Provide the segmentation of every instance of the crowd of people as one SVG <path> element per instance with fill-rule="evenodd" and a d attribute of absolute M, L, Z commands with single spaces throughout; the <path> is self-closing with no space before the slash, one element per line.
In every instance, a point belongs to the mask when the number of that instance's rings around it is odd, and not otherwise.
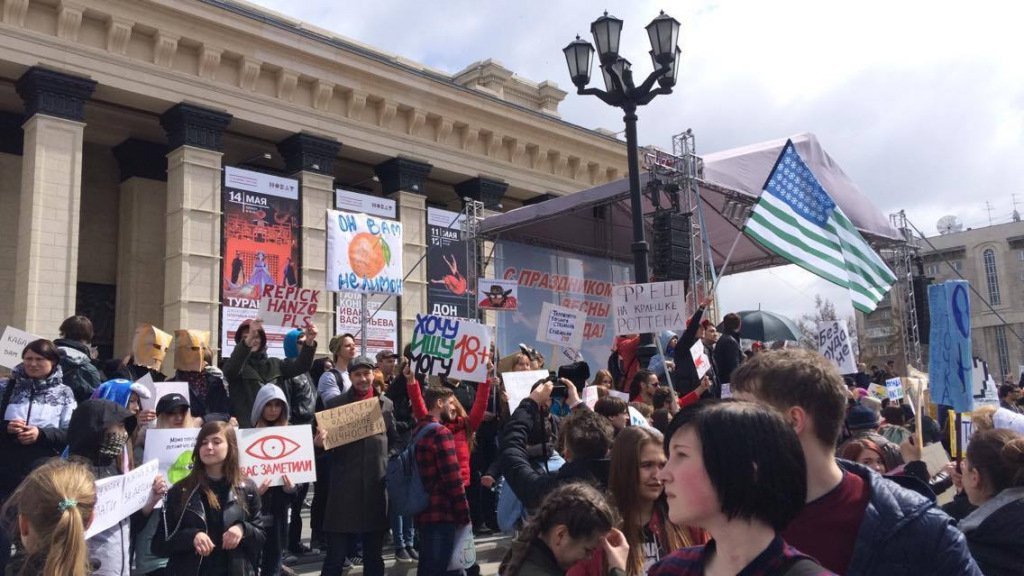
<path fill-rule="evenodd" d="M 487 381 L 471 382 L 414 373 L 411 350 L 360 356 L 353 334 L 336 335 L 320 357 L 314 326 L 286 334 L 283 360 L 267 354 L 267 335 L 259 321 L 245 321 L 235 332 L 235 348 L 217 369 L 205 333 L 179 329 L 173 337 L 150 325 L 139 326 L 131 354 L 115 363 L 90 362 L 91 322 L 79 315 L 63 322 L 58 341 L 36 340 L 24 347 L 22 362 L 0 386 L 6 434 L 0 434 L 2 518 L 0 568 L 15 576 L 198 575 L 277 576 L 290 571 L 288 557 L 324 552 L 321 576 L 338 576 L 355 564 L 368 576 L 384 575 L 386 559 L 412 566 L 423 576 L 481 573 L 468 549 L 476 537 L 500 531 L 515 536 L 498 572 L 504 576 L 885 574 L 991 575 L 1024 574 L 1024 550 L 1016 541 L 1016 529 L 1024 524 L 1024 437 L 1000 424 L 1008 413 L 1019 415 L 1020 386 L 1000 388 L 1000 405 L 978 413 L 962 464 L 931 471 L 922 454 L 929 444 L 949 442 L 937 421 L 908 403 L 881 402 L 863 391 L 875 376 L 843 375 L 818 352 L 791 348 L 744 352 L 738 315 L 726 314 L 719 331 L 704 316 L 708 301 L 702 303 L 682 333 L 660 333 L 660 353 L 644 367 L 638 335 L 617 337 L 606 366 L 566 365 L 535 383 L 527 398 L 510 407 L 502 373 L 552 368 L 540 353 L 526 345 L 503 356 L 493 350 Z M 157 474 L 143 509 L 86 539 L 97 503 L 95 481 L 130 471 L 141 462 L 148 429 L 198 428 L 188 474 L 174 482 Z M 242 473 L 236 428 L 312 426 L 316 455 L 316 483 L 254 481 Z M 325 450 L 326 430 L 317 429 L 315 413 L 365 401 L 378 402 L 384 430 Z M 172 392 L 157 398 L 138 379 L 166 380 L 161 363 L 175 341 L 174 381 L 188 382 L 188 396 Z M 309 505 L 312 538 L 304 542 L 301 510 Z M 710 366 L 698 366 L 690 352 L 701 341 Z M 940 508 L 936 497 L 949 491 L 953 501 Z"/>

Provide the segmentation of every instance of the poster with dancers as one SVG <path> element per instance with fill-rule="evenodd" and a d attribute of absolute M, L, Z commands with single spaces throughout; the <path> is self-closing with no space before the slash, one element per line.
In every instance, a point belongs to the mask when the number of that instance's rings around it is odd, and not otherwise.
<path fill-rule="evenodd" d="M 260 296 L 265 286 L 299 286 L 301 256 L 299 181 L 227 166 L 225 172 L 222 199 L 222 276 L 221 355 L 226 358 L 235 346 L 234 333 L 241 322 L 257 316 Z M 265 325 L 269 355 L 283 358 L 283 340 L 287 328 Z"/>
<path fill-rule="evenodd" d="M 467 248 L 462 229 L 463 214 L 427 207 L 427 245 L 426 268 L 428 284 L 427 293 L 427 302 L 429 313 L 438 316 L 461 318 L 469 318 L 470 298 L 476 298 L 476 280 L 474 271 L 469 269 L 467 261 Z"/>

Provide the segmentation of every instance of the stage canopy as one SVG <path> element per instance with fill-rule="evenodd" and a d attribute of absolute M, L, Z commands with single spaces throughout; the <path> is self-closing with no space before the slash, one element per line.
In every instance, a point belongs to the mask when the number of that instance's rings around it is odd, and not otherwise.
<path fill-rule="evenodd" d="M 554 198 L 486 218 L 481 225 L 481 234 L 488 239 L 513 241 L 550 247 L 573 252 L 632 262 L 632 221 L 627 178 L 565 196 Z M 742 223 L 742 206 L 751 206 L 760 196 L 764 183 L 787 140 L 781 139 L 728 150 L 703 156 L 704 174 L 699 184 L 704 207 L 706 234 L 710 241 L 716 270 L 721 267 Z M 798 152 L 827 191 L 853 223 L 876 248 L 899 241 L 901 236 L 890 224 L 888 219 L 858 188 L 821 146 L 813 134 L 806 133 L 791 137 Z M 769 252 L 744 235 L 738 244 L 726 274 L 759 269 L 789 263 Z M 655 210 L 646 195 L 643 200 L 645 214 Z M 641 171 L 641 189 L 646 185 L 651 173 Z M 648 220 L 647 238 L 650 243 L 651 233 Z"/>

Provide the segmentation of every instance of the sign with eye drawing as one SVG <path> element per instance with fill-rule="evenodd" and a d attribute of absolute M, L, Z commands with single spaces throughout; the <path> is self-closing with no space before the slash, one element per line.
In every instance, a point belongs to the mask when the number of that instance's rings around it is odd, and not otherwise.
<path fill-rule="evenodd" d="M 286 475 L 292 484 L 314 482 L 316 478 L 313 441 L 311 427 L 306 425 L 245 429 L 237 430 L 239 448 L 240 466 L 244 475 L 252 480 L 258 486 L 266 479 L 270 479 L 270 486 L 282 486 Z"/>

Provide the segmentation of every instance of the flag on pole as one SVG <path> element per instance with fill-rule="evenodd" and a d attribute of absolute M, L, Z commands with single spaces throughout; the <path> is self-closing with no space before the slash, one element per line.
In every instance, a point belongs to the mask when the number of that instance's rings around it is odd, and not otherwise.
<path fill-rule="evenodd" d="M 865 313 L 873 311 L 895 281 L 895 276 L 831 198 L 799 155 L 791 141 L 787 141 L 744 228 L 746 234 L 774 253 L 831 282 L 849 290 L 854 307 Z"/>

